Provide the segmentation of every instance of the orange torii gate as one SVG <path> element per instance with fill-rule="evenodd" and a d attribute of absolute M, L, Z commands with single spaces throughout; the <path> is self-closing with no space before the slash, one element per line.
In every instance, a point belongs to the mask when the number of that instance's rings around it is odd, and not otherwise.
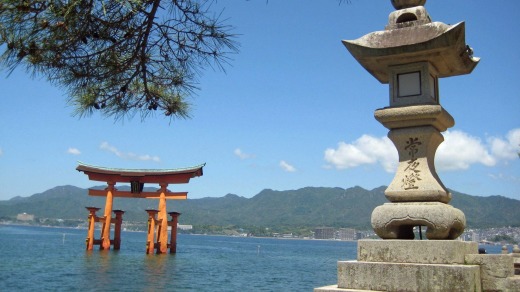
<path fill-rule="evenodd" d="M 176 253 L 176 241 L 177 221 L 180 213 L 174 212 L 167 213 L 172 217 L 171 221 L 167 221 L 166 204 L 166 199 L 187 199 L 187 192 L 170 192 L 167 188 L 168 184 L 175 184 L 188 183 L 191 178 L 202 176 L 205 163 L 198 166 L 185 168 L 153 170 L 149 169 L 124 169 L 93 166 L 78 162 L 77 170 L 86 174 L 90 180 L 107 182 L 108 187 L 104 190 L 89 189 L 89 196 L 105 196 L 106 200 L 103 218 L 95 215 L 99 208 L 87 207 L 89 211 L 89 227 L 86 242 L 86 250 L 92 250 L 94 245 L 99 244 L 101 250 L 109 250 L 112 244 L 115 250 L 119 249 L 121 240 L 120 236 L 123 211 L 119 210 L 112 210 L 113 197 L 140 198 L 150 198 L 159 199 L 158 210 L 147 210 L 149 218 L 148 220 L 147 253 L 153 253 L 155 248 L 157 254 L 166 253 L 169 247 L 171 253 Z M 144 192 L 143 188 L 145 183 L 160 184 L 160 189 L 156 192 Z M 102 222 L 101 238 L 98 240 L 94 239 L 95 227 L 95 222 Z M 131 184 L 131 191 L 120 191 L 115 188 L 117 182 Z M 115 225 L 114 232 L 114 240 L 110 240 L 111 223 Z M 168 226 L 171 226 L 171 238 L 168 244 Z M 112 219 L 112 211 L 117 215 Z"/>

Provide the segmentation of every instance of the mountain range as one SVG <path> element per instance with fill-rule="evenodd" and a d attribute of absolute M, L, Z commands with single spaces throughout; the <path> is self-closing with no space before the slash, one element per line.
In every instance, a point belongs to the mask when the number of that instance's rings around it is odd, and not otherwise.
<path fill-rule="evenodd" d="M 278 191 L 267 189 L 250 198 L 229 194 L 223 197 L 211 197 L 183 200 L 167 200 L 167 210 L 181 212 L 180 224 L 230 226 L 249 226 L 266 227 L 275 226 L 308 227 L 314 226 L 343 227 L 362 229 L 369 229 L 372 210 L 377 206 L 388 202 L 384 195 L 385 186 L 371 190 L 355 187 L 349 188 L 307 187 L 296 190 Z M 86 206 L 104 207 L 105 197 L 88 197 L 88 190 L 72 186 L 59 186 L 28 197 L 17 197 L 0 202 L 0 219 L 13 219 L 20 213 L 34 214 L 37 218 L 86 219 L 88 215 Z M 520 201 L 501 196 L 479 197 L 452 191 L 452 198 L 450 204 L 465 212 L 468 228 L 483 228 L 509 226 L 520 226 Z M 147 221 L 146 209 L 157 209 L 159 200 L 153 199 L 114 198 L 114 209 L 125 210 L 124 221 Z"/>

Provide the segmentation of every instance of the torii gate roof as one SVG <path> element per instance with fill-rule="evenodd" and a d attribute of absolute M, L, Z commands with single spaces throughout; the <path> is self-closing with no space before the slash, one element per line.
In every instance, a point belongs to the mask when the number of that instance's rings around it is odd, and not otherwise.
<path fill-rule="evenodd" d="M 90 180 L 116 183 L 119 182 L 127 183 L 131 182 L 148 183 L 158 183 L 175 184 L 188 183 L 191 178 L 202 176 L 205 163 L 197 166 L 173 169 L 134 169 L 112 168 L 89 165 L 78 161 L 78 165 L 76 170 L 83 172 L 88 176 Z"/>

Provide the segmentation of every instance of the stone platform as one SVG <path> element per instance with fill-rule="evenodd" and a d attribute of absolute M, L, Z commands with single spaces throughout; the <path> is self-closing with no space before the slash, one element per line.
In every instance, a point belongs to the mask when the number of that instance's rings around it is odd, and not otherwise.
<path fill-rule="evenodd" d="M 475 242 L 467 242 L 447 240 L 359 240 L 357 250 L 358 261 L 363 262 L 378 262 L 401 263 L 436 264 L 465 264 L 465 255 L 470 254 L 478 254 L 478 244 Z"/>
<path fill-rule="evenodd" d="M 314 292 L 347 291 L 516 291 L 520 282 L 520 277 L 514 275 L 513 257 L 509 255 L 478 255 L 478 244 L 474 242 L 466 242 L 446 240 L 364 240 L 358 242 L 358 248 L 357 261 L 338 261 L 338 284 L 317 288 Z"/>

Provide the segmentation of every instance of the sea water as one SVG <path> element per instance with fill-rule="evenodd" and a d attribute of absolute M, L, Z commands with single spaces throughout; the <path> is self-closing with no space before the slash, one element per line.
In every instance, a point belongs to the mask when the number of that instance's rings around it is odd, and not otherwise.
<path fill-rule="evenodd" d="M 123 232 L 121 249 L 117 251 L 85 251 L 85 241 L 87 230 L 5 225 L 0 225 L 0 291 L 203 291 L 312 291 L 313 288 L 337 283 L 337 261 L 356 259 L 356 242 L 262 238 L 251 238 L 178 234 L 177 254 L 145 255 L 146 232 Z"/>

